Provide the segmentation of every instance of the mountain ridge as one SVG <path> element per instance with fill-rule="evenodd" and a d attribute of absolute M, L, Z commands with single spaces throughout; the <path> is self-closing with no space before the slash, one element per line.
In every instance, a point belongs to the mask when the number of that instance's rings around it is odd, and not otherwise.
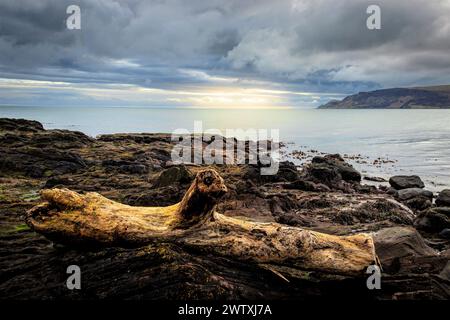
<path fill-rule="evenodd" d="M 366 92 L 360 92 L 356 94 L 350 95 L 341 100 L 333 100 L 318 107 L 320 109 L 450 109 L 450 85 L 440 85 L 436 86 L 401 88 L 394 88 L 382 89 Z"/>

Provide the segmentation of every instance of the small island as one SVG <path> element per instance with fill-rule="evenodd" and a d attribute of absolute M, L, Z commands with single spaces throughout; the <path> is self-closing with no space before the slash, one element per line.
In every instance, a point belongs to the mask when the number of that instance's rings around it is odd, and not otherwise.
<path fill-rule="evenodd" d="M 384 89 L 367 92 L 361 92 L 346 97 L 342 100 L 333 100 L 317 108 L 322 109 L 450 109 L 450 85 L 441 85 L 435 86 L 408 88 L 394 88 Z"/>

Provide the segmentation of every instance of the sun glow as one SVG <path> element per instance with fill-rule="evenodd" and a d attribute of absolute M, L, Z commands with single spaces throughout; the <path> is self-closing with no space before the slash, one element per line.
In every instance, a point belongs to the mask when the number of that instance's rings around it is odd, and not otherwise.
<path fill-rule="evenodd" d="M 201 86 L 192 86 L 169 88 L 161 88 L 145 87 L 132 84 L 114 84 L 100 83 L 92 84 L 14 79 L 0 79 L 0 90 L 13 94 L 16 90 L 23 94 L 28 94 L 33 97 L 46 96 L 50 92 L 59 93 L 63 96 L 72 95 L 74 100 L 78 97 L 84 101 L 91 101 L 108 105 L 138 105 L 143 106 L 203 108 L 250 109 L 266 109 L 271 108 L 282 109 L 291 108 L 302 104 L 300 102 L 316 101 L 320 98 L 318 93 L 301 92 L 284 90 L 278 90 L 260 87 L 214 86 L 209 85 Z"/>

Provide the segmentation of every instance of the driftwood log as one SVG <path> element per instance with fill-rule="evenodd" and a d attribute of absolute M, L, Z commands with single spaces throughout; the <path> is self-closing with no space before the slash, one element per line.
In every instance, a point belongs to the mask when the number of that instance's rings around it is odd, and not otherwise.
<path fill-rule="evenodd" d="M 41 196 L 44 202 L 27 212 L 26 222 L 31 228 L 56 242 L 65 243 L 92 243 L 110 246 L 139 246 L 152 243 L 175 243 L 183 247 L 197 250 L 206 254 L 214 254 L 252 263 L 285 267 L 294 270 L 311 270 L 333 274 L 351 276 L 362 276 L 369 265 L 376 263 L 376 256 L 372 237 L 367 234 L 358 234 L 350 236 L 335 236 L 280 224 L 252 222 L 225 216 L 215 212 L 216 203 L 228 191 L 221 176 L 213 169 L 199 172 L 180 203 L 165 207 L 134 207 L 115 202 L 93 192 L 84 195 L 65 189 L 48 189 L 42 191 Z"/>

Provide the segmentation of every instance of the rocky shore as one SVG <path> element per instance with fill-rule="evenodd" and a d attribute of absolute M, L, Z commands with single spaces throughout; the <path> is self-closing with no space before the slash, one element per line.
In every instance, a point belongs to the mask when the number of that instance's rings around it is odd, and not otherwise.
<path fill-rule="evenodd" d="M 61 246 L 30 230 L 24 221 L 26 211 L 38 203 L 40 189 L 63 187 L 79 192 L 95 191 L 110 199 L 133 206 L 166 206 L 179 202 L 197 172 L 207 166 L 173 165 L 170 154 L 173 144 L 168 134 L 123 134 L 103 135 L 95 139 L 78 132 L 63 130 L 46 130 L 36 121 L 0 118 L 0 299 L 96 299 L 109 298 L 132 299 L 291 299 L 315 297 L 385 299 L 449 299 L 450 292 L 450 190 L 442 190 L 438 195 L 426 190 L 419 176 L 394 176 L 389 181 L 390 187 L 364 185 L 360 174 L 339 155 L 318 155 L 300 168 L 289 162 L 281 162 L 278 175 L 261 176 L 257 165 L 211 165 L 224 179 L 229 191 L 216 210 L 225 215 L 260 222 L 275 222 L 336 235 L 348 235 L 360 232 L 373 232 L 377 254 L 383 267 L 381 290 L 367 290 L 365 278 L 358 279 L 341 277 L 306 270 L 288 278 L 283 275 L 283 265 L 276 270 L 267 266 L 236 261 L 221 256 L 207 255 L 171 244 L 149 245 L 138 248 L 96 248 Z M 73 264 L 79 265 L 83 271 L 83 289 L 71 291 L 66 288 L 66 267 Z"/>

